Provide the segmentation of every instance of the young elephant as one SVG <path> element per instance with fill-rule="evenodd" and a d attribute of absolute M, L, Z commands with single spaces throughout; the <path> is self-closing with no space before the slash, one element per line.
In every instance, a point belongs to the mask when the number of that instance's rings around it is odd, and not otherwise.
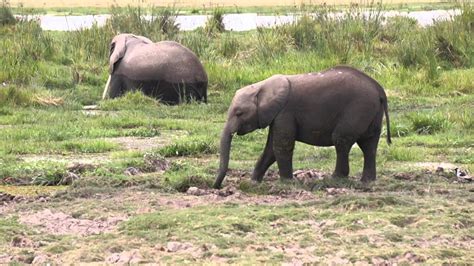
<path fill-rule="evenodd" d="M 260 128 L 270 127 L 266 146 L 256 165 L 252 175 L 252 179 L 260 182 L 268 168 L 277 160 L 280 177 L 284 179 L 291 179 L 293 171 L 292 166 L 292 159 L 294 147 L 296 141 L 318 146 L 336 146 L 337 160 L 333 176 L 347 177 L 349 173 L 348 154 L 353 144 L 357 143 L 364 153 L 364 166 L 361 180 L 365 183 L 376 179 L 376 151 L 382 127 L 382 120 L 385 112 L 387 127 L 387 142 L 391 144 L 386 94 L 382 87 L 373 79 L 356 69 L 344 66 L 338 66 L 322 72 L 294 75 L 275 75 L 263 81 L 244 87 L 236 92 L 228 112 L 228 119 L 222 134 L 220 148 L 220 169 L 214 187 L 219 189 L 228 169 L 230 147 L 233 134 L 243 135 Z"/>
<path fill-rule="evenodd" d="M 117 97 L 131 90 L 140 89 L 146 95 L 154 97 L 167 104 L 177 104 L 183 101 L 188 101 L 192 99 L 199 101 L 207 102 L 207 94 L 208 78 L 205 70 L 198 58 L 192 51 L 178 43 L 171 41 L 163 41 L 154 43 L 146 37 L 129 34 L 119 34 L 112 39 L 110 46 L 109 69 L 110 75 L 104 90 L 103 99 Z"/>

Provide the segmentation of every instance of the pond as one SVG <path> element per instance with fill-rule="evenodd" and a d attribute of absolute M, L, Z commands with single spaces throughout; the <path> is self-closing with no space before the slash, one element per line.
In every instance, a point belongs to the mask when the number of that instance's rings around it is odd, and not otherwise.
<path fill-rule="evenodd" d="M 271 27 L 295 21 L 299 15 L 260 15 L 256 13 L 242 13 L 240 14 L 225 14 L 223 20 L 226 30 L 237 31 L 246 31 L 255 29 L 258 27 Z M 95 23 L 101 27 L 111 15 L 102 15 L 63 16 L 45 15 L 35 16 L 34 18 L 39 20 L 41 26 L 44 30 L 63 31 L 71 31 L 83 28 L 89 28 Z M 450 19 L 452 16 L 461 14 L 461 10 L 433 10 L 429 11 L 415 11 L 411 12 L 391 11 L 382 12 L 382 17 L 403 16 L 410 17 L 418 21 L 421 26 L 426 26 L 431 24 L 436 20 L 443 20 Z M 204 26 L 209 16 L 205 15 L 180 15 L 175 18 L 181 30 L 186 31 L 192 30 Z M 332 13 L 331 16 L 336 17 L 342 16 L 344 13 Z M 152 18 L 148 15 L 147 19 Z"/>

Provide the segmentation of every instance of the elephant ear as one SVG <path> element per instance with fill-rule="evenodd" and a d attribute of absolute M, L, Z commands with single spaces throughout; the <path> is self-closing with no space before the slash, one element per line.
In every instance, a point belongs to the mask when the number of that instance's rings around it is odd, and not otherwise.
<path fill-rule="evenodd" d="M 126 49 L 126 42 L 129 35 L 125 34 L 121 34 L 114 37 L 110 45 L 109 69 L 109 73 L 112 74 L 114 70 L 114 65 L 125 55 Z"/>
<path fill-rule="evenodd" d="M 257 94 L 257 104 L 259 128 L 264 128 L 268 126 L 274 119 L 277 115 L 285 106 L 288 100 L 289 93 L 290 89 L 290 82 L 285 76 L 281 75 L 276 75 L 264 81 Z"/>

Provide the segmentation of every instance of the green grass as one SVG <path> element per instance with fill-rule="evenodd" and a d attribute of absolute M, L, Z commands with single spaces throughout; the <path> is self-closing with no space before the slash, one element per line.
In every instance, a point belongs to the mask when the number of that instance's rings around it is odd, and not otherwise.
<path fill-rule="evenodd" d="M 133 8 L 111 10 L 114 19 L 105 26 L 74 32 L 43 32 L 36 23 L 20 21 L 0 28 L 0 69 L 0 183 L 30 185 L 55 185 L 70 172 L 79 176 L 64 194 L 44 203 L 17 204 L 7 211 L 13 218 L 0 218 L 0 254 L 19 254 L 30 248 L 10 248 L 10 240 L 23 232 L 29 237 L 44 244 L 38 250 L 83 262 L 103 261 L 112 253 L 140 249 L 141 255 L 150 261 L 161 257 L 161 263 L 215 262 L 215 258 L 225 259 L 226 263 L 279 263 L 291 261 L 293 247 L 321 264 L 339 256 L 353 263 L 360 261 L 371 263 L 374 257 L 398 261 L 408 252 L 418 255 L 422 264 L 472 263 L 472 255 L 463 243 L 467 243 L 472 232 L 472 183 L 458 183 L 450 166 L 442 173 L 435 173 L 436 166 L 443 162 L 474 172 L 473 142 L 474 76 L 474 43 L 472 31 L 472 5 L 464 4 L 462 15 L 449 22 L 437 22 L 427 28 L 417 27 L 411 19 L 393 17 L 383 24 L 378 15 L 381 7 L 375 7 L 367 21 L 361 14 L 365 7 L 355 6 L 343 9 L 344 15 L 335 21 L 326 16 L 333 8 L 313 7 L 319 15 L 312 18 L 305 9 L 301 11 L 304 16 L 299 22 L 274 28 L 243 32 L 222 31 L 219 26 L 223 9 L 215 10 L 207 27 L 188 32 L 176 32 L 172 22 L 177 10 Z M 228 107 L 236 90 L 277 73 L 290 74 L 318 71 L 341 63 L 352 65 L 366 72 L 381 83 L 388 95 L 393 143 L 390 147 L 381 138 L 377 160 L 378 180 L 368 185 L 359 183 L 363 165 L 363 154 L 355 144 L 350 153 L 350 178 L 314 180 L 304 184 L 297 181 L 283 182 L 276 180 L 277 166 L 273 165 L 263 183 L 255 184 L 250 181 L 252 170 L 264 146 L 268 130 L 258 130 L 248 135 L 233 137 L 230 172 L 224 185 L 245 195 L 232 197 L 225 203 L 213 201 L 218 195 L 202 196 L 173 209 L 167 203 L 186 201 L 181 193 L 193 186 L 208 190 L 213 183 L 218 166 L 218 146 Z M 175 106 L 164 105 L 137 92 L 129 93 L 118 99 L 100 101 L 107 76 L 108 42 L 119 30 L 143 34 L 155 41 L 166 39 L 178 40 L 196 52 L 202 61 L 209 76 L 209 104 L 192 103 Z M 83 217 L 95 218 L 116 212 L 124 214 L 131 219 L 119 225 L 119 232 L 84 237 L 35 234 L 17 222 L 16 213 L 43 208 L 62 210 Z M 293 169 L 315 169 L 328 175 L 333 171 L 336 155 L 333 147 L 317 147 L 296 143 Z M 200 250 L 196 258 L 187 253 L 160 253 L 160 246 L 170 241 L 189 242 Z M 312 201 L 290 200 L 306 193 L 316 196 Z M 328 195 L 328 188 L 346 189 L 344 195 Z M 144 21 L 138 15 L 153 11 L 154 21 Z M 97 104 L 101 110 L 84 111 L 81 106 Z M 150 198 L 136 200 L 132 197 L 144 194 Z M 77 248 L 69 248 L 70 241 L 78 244 Z M 33 254 L 20 255 L 29 259 Z"/>
<path fill-rule="evenodd" d="M 252 263 L 262 260 L 269 262 L 288 261 L 292 256 L 282 250 L 270 248 L 281 246 L 289 250 L 296 247 L 305 255 L 311 254 L 327 259 L 336 255 L 337 250 L 345 250 L 347 255 L 342 255 L 353 262 L 378 257 L 392 258 L 407 250 L 423 257 L 426 264 L 443 262 L 448 258 L 459 263 L 470 261 L 465 249 L 453 247 L 446 247 L 435 239 L 451 238 L 453 242 L 462 238 L 462 232 L 468 233 L 469 229 L 465 228 L 455 232 L 447 222 L 454 224 L 459 221 L 460 216 L 448 214 L 455 210 L 460 212 L 467 211 L 466 207 L 458 206 L 454 203 L 448 204 L 438 195 L 432 199 L 416 196 L 390 194 L 385 196 L 371 195 L 344 196 L 333 199 L 323 199 L 305 204 L 297 204 L 261 206 L 243 206 L 235 204 L 224 204 L 217 206 L 206 206 L 180 210 L 164 210 L 159 212 L 137 216 L 123 224 L 121 231 L 133 238 L 143 238 L 152 243 L 165 243 L 171 239 L 183 242 L 190 242 L 196 246 L 213 244 L 218 248 L 208 251 L 215 256 L 229 258 L 233 261 Z M 410 246 L 410 243 L 419 243 L 423 239 L 429 239 L 431 248 Z M 442 204 L 443 211 L 436 210 L 432 205 L 431 200 Z M 172 261 L 187 253 L 174 255 Z M 433 212 L 439 213 L 434 218 Z"/>

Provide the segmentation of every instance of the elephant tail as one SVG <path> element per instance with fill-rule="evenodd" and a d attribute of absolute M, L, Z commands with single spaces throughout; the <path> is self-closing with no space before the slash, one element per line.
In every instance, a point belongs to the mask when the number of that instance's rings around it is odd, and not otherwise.
<path fill-rule="evenodd" d="M 383 105 L 384 112 L 386 119 L 387 134 L 386 138 L 387 142 L 389 145 L 392 143 L 391 138 L 390 128 L 390 124 L 388 110 L 388 104 L 386 96 L 385 97 L 381 97 L 381 101 Z"/>

